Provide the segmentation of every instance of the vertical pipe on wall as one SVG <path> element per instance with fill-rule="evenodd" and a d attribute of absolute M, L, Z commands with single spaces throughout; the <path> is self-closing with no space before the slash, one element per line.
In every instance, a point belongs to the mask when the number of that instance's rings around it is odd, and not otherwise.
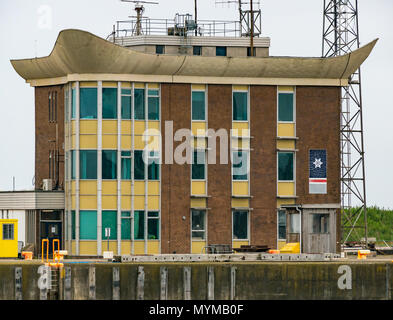
<path fill-rule="evenodd" d="M 97 96 L 97 255 L 102 255 L 102 125 L 103 127 L 102 118 L 102 81 L 98 81 Z"/>
<path fill-rule="evenodd" d="M 118 82 L 117 99 L 117 254 L 121 256 L 121 82 Z"/>
<path fill-rule="evenodd" d="M 80 217 L 80 211 L 79 207 L 80 207 L 79 201 L 80 193 L 79 183 L 80 173 L 79 167 L 80 163 L 79 158 L 79 153 L 80 125 L 79 121 L 80 117 L 80 101 L 79 94 L 80 96 L 79 87 L 79 81 L 77 81 L 75 90 L 76 94 L 76 110 L 75 115 L 76 113 L 75 126 L 75 181 L 76 191 L 75 198 L 76 196 L 75 205 L 75 229 L 76 251 L 76 255 L 80 255 L 80 226 L 79 221 L 80 223 L 79 215 Z"/>

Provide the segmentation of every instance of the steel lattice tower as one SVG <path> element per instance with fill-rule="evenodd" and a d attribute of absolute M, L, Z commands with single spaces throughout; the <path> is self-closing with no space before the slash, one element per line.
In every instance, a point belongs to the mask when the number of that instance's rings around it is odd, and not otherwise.
<path fill-rule="evenodd" d="M 340 135 L 341 147 L 341 206 L 342 218 L 341 222 L 342 234 L 342 241 L 345 242 L 350 239 L 358 242 L 363 237 L 367 246 L 367 216 L 366 197 L 365 174 L 363 128 L 362 105 L 361 75 L 360 68 L 350 77 L 348 87 L 342 87 Z M 359 48 L 358 0 L 324 0 L 322 57 L 329 57 L 347 54 Z M 352 202 L 355 198 L 356 207 Z"/>

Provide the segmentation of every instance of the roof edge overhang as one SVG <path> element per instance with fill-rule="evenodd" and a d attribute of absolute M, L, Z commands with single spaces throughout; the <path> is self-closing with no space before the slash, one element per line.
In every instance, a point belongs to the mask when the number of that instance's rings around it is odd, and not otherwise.
<path fill-rule="evenodd" d="M 62 84 L 72 81 L 97 80 L 163 82 L 190 83 L 235 84 L 291 85 L 347 86 L 349 78 L 369 56 L 378 39 L 351 53 L 341 56 L 326 58 L 283 57 L 210 57 L 175 55 L 159 55 L 140 52 L 119 46 L 85 31 L 70 29 L 60 32 L 53 49 L 49 56 L 40 58 L 11 60 L 11 63 L 18 74 L 33 86 L 38 86 Z"/>

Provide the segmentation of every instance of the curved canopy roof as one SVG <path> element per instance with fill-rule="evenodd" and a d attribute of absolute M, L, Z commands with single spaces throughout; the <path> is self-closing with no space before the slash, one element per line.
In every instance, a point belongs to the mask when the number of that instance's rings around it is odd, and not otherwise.
<path fill-rule="evenodd" d="M 85 31 L 70 29 L 60 32 L 55 45 L 49 56 L 40 58 L 16 60 L 11 60 L 12 65 L 18 74 L 27 81 L 64 77 L 74 74 L 127 74 L 138 75 L 163 76 L 231 78 L 235 77 L 256 78 L 280 78 L 327 79 L 346 80 L 356 71 L 371 52 L 378 39 L 351 53 L 341 56 L 329 58 L 279 57 L 214 57 L 179 55 L 160 55 L 144 53 L 119 46 Z"/>

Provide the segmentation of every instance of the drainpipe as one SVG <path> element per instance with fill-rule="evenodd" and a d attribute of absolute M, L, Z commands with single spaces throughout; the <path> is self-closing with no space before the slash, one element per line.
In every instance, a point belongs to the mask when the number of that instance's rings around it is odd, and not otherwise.
<path fill-rule="evenodd" d="M 300 253 L 302 253 L 302 233 L 303 235 L 302 228 L 302 214 L 301 205 L 296 205 L 298 206 L 295 206 L 296 211 L 298 211 L 300 216 Z"/>

